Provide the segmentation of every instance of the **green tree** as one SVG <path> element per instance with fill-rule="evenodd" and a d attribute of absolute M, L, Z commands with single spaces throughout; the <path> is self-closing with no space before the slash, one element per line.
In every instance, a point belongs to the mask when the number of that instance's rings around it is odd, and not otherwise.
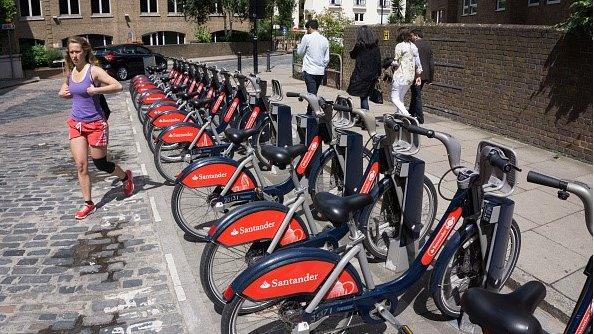
<path fill-rule="evenodd" d="M 296 0 L 275 0 L 275 4 L 278 10 L 277 22 L 276 22 L 279 26 L 283 27 L 287 27 L 288 29 L 292 28 L 293 24 L 293 16 L 292 18 L 293 10 L 296 5 Z"/>
<path fill-rule="evenodd" d="M 353 24 L 353 20 L 349 18 L 341 11 L 330 11 L 327 9 L 312 17 L 318 21 L 320 29 L 327 38 L 333 39 L 337 39 L 342 40 L 343 33 L 346 26 Z"/>
<path fill-rule="evenodd" d="M 211 34 L 209 30 L 206 26 L 198 26 L 196 29 L 194 37 L 197 42 L 200 43 L 207 43 L 211 42 L 212 38 Z"/>
<path fill-rule="evenodd" d="M 191 18 L 195 20 L 197 24 L 202 24 L 207 22 L 209 15 L 213 10 L 216 0 L 184 0 L 182 10 L 183 13 L 186 18 Z"/>
<path fill-rule="evenodd" d="M 407 0 L 406 10 L 405 17 L 405 22 L 410 23 L 414 21 L 419 17 L 424 17 L 426 12 L 427 0 Z"/>
<path fill-rule="evenodd" d="M 0 23 L 9 22 L 13 22 L 13 21 L 17 14 L 17 10 L 16 5 L 14 0 L 0 0 Z"/>
<path fill-rule="evenodd" d="M 592 12 L 593 8 L 592 4 L 592 0 L 578 0 L 570 5 L 571 14 L 569 18 L 565 21 L 558 25 L 566 30 L 568 34 L 588 34 L 591 38 L 593 33 L 592 27 L 593 25 L 592 18 Z"/>

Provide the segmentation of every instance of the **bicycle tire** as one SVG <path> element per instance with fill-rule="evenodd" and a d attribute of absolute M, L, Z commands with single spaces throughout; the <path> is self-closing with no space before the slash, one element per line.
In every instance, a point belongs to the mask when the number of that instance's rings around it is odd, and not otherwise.
<path fill-rule="evenodd" d="M 344 188 L 342 172 L 338 170 L 339 163 L 336 157 L 336 152 L 333 150 L 330 154 L 326 156 L 312 172 L 313 178 L 310 182 L 309 192 L 312 198 L 319 192 L 330 192 L 341 196 Z M 371 151 L 364 147 L 362 148 L 363 166 L 367 165 L 371 158 Z M 327 176 L 331 179 L 330 186 L 324 183 L 324 172 L 329 172 Z M 335 186 L 332 186 L 332 181 L 334 181 Z"/>
<path fill-rule="evenodd" d="M 473 281 L 468 284 L 467 288 L 478 286 L 482 283 L 484 273 L 481 272 L 483 267 L 480 248 L 475 228 L 473 233 L 463 237 L 460 230 L 456 231 L 448 243 L 454 243 L 460 246 L 448 248 L 447 245 L 439 256 L 432 273 L 431 283 L 432 297 L 437 307 L 444 316 L 451 318 L 457 318 L 460 314 L 460 305 L 451 305 L 446 301 L 447 289 L 454 290 L 451 288 L 452 282 L 451 276 L 446 282 L 446 275 L 451 272 L 452 267 L 460 265 L 459 261 L 464 261 L 463 256 L 470 256 L 474 270 L 471 272 L 462 272 L 461 275 L 466 276 L 470 276 Z M 506 268 L 499 286 L 500 289 L 510 277 L 517 262 L 521 246 L 521 236 L 519 227 L 516 221 L 512 219 L 512 224 L 510 230 L 510 238 L 511 242 L 510 257 L 506 264 Z M 454 304 L 465 291 L 457 289 L 453 298 Z M 456 274 L 460 280 L 463 278 Z M 458 260 L 458 264 L 453 262 Z M 445 251 L 449 249 L 454 251 Z"/>
<path fill-rule="evenodd" d="M 222 214 L 215 211 L 210 205 L 209 198 L 215 191 L 216 187 L 191 188 L 185 187 L 182 183 L 177 183 L 172 193 L 171 206 L 172 213 L 175 221 L 182 231 L 192 236 L 203 239 L 207 234 L 207 230 Z M 201 213 L 197 211 L 201 209 L 205 210 Z"/>
<path fill-rule="evenodd" d="M 155 149 L 153 153 L 154 163 L 156 168 L 159 173 L 167 182 L 172 183 L 176 181 L 177 175 L 189 164 L 183 160 L 182 154 L 186 148 L 184 147 L 190 143 L 179 143 L 175 146 L 167 145 L 162 141 L 158 141 L 155 146 Z"/>
<path fill-rule="evenodd" d="M 229 272 L 224 272 L 226 280 L 220 287 L 220 289 L 217 288 L 217 284 L 213 281 L 213 268 L 215 267 L 219 268 L 229 262 L 215 264 L 215 256 L 220 249 L 228 249 L 227 247 L 213 243 L 208 243 L 204 248 L 202 253 L 199 270 L 200 278 L 202 287 L 208 298 L 213 302 L 215 310 L 221 312 L 224 308 L 226 303 L 223 297 L 224 290 L 241 272 L 250 265 L 244 261 L 244 265 L 237 267 L 233 267 L 236 271 L 233 275 L 229 275 Z M 254 306 L 248 307 L 244 307 L 240 312 L 240 314 L 252 313 L 265 308 L 267 303 L 259 303 Z M 240 246 L 243 248 L 247 247 L 249 252 L 250 244 L 245 244 Z M 246 261 L 247 252 L 244 252 L 241 257 Z M 240 254 L 238 250 L 234 250 L 230 253 Z M 234 249 L 239 247 L 230 247 Z"/>
<path fill-rule="evenodd" d="M 397 210 L 390 215 L 386 220 L 389 222 L 399 221 L 401 209 L 398 204 L 398 200 L 394 191 L 392 182 L 391 186 L 384 189 L 374 200 L 373 204 L 364 213 L 361 218 L 363 230 L 366 237 L 364 240 L 364 245 L 367 251 L 376 258 L 385 261 L 388 253 L 387 245 L 381 246 L 377 242 L 377 236 L 381 236 L 382 232 L 378 231 L 374 235 L 372 230 L 378 223 L 372 224 L 370 220 L 384 215 L 384 209 L 394 208 L 392 205 L 386 206 L 383 203 L 392 204 L 396 204 L 395 209 Z M 423 186 L 423 204 L 426 198 L 427 208 L 428 212 L 421 218 L 424 223 L 419 235 L 419 244 L 422 245 L 432 229 L 434 223 L 437 209 L 437 194 L 434 185 L 428 177 L 424 175 Z M 373 210 L 381 199 L 381 204 L 380 213 L 372 215 Z M 399 229 L 399 226 L 395 226 L 394 229 Z M 421 211 L 426 211 L 424 206 Z M 394 215 L 398 215 L 397 219 Z"/>

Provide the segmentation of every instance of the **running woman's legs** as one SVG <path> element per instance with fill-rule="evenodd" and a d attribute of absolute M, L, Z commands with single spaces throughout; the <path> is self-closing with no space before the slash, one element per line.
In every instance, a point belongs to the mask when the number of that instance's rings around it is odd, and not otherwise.
<path fill-rule="evenodd" d="M 91 201 L 91 187 L 90 178 L 88 172 L 88 145 L 87 141 L 85 137 L 81 136 L 81 137 L 72 138 L 70 141 L 70 146 L 73 157 L 76 165 L 79 183 L 82 193 L 84 201 Z"/>

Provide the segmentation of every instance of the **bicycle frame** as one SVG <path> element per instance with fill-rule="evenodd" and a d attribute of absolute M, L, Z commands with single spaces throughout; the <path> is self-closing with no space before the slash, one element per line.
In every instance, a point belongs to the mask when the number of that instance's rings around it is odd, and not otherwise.
<path fill-rule="evenodd" d="M 585 333 L 592 321 L 592 301 L 593 295 L 592 286 L 593 282 L 592 277 L 592 255 L 584 271 L 584 273 L 587 277 L 571 317 L 563 334 L 581 334 Z"/>

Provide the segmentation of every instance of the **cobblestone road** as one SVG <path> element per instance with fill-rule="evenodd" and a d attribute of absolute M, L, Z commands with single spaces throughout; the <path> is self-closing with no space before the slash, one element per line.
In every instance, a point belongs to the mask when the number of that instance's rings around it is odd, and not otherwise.
<path fill-rule="evenodd" d="M 94 200 L 98 205 L 98 211 L 83 221 L 74 220 L 73 215 L 82 202 L 74 164 L 69 151 L 66 123 L 70 102 L 58 99 L 57 94 L 61 80 L 44 80 L 0 93 L 0 255 L 0 333 L 127 333 L 144 332 L 181 333 L 185 331 L 171 276 L 151 219 L 145 189 L 160 186 L 141 175 L 136 143 L 130 129 L 130 119 L 122 94 L 109 99 L 112 112 L 110 123 L 110 158 L 136 173 L 137 190 L 132 197 L 124 198 L 118 181 L 104 173 L 100 173 L 90 164 Z"/>

